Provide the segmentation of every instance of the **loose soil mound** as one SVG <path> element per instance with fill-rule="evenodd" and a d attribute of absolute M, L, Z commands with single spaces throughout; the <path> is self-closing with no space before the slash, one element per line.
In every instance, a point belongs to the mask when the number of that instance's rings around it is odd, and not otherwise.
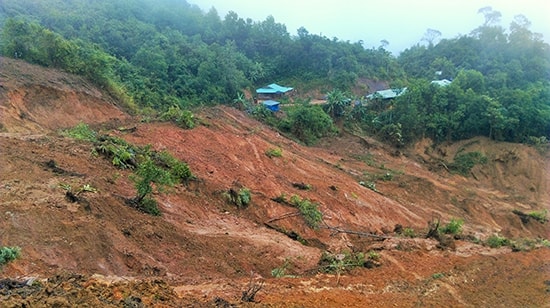
<path fill-rule="evenodd" d="M 261 286 L 254 298 L 256 305 L 274 307 L 401 306 L 543 306 L 549 300 L 550 254 L 548 247 L 513 253 L 510 248 L 494 249 L 474 243 L 495 234 L 516 239 L 549 239 L 548 225 L 534 220 L 524 221 L 513 210 L 527 212 L 549 208 L 549 159 L 522 145 L 497 143 L 481 138 L 450 145 L 434 146 L 427 141 L 400 153 L 370 139 L 344 133 L 338 137 L 324 140 L 316 147 L 304 147 L 234 109 L 219 107 L 195 111 L 202 124 L 193 130 L 183 130 L 169 123 L 144 123 L 121 112 L 110 97 L 78 77 L 3 58 L 0 85 L 0 167 L 0 246 L 21 246 L 21 258 L 1 268 L 0 302 L 8 306 L 156 306 L 160 307 L 248 305 L 241 301 L 242 292 Z M 172 188 L 167 194 L 156 194 L 163 216 L 151 217 L 127 206 L 125 200 L 136 195 L 128 170 L 116 169 L 109 161 L 92 153 L 92 144 L 63 137 L 57 131 L 82 121 L 90 124 L 101 133 L 117 136 L 137 145 L 151 145 L 154 150 L 165 150 L 188 163 L 197 180 Z M 322 274 L 317 264 L 323 252 L 376 252 L 379 267 L 359 268 L 339 274 Z M 428 230 L 428 222 L 438 219 L 445 223 L 452 218 L 464 219 L 464 233 L 446 244 L 422 237 Z M 310 229 L 296 208 L 273 200 L 294 195 L 318 204 L 325 220 L 318 230 Z M 457 153 L 477 150 L 489 158 L 487 164 L 474 167 L 469 177 L 453 174 L 445 169 Z M 247 208 L 238 208 L 228 202 L 227 191 L 249 188 L 253 200 Z M 98 191 L 81 193 L 77 199 L 67 197 L 67 188 L 76 189 L 88 185 Z M 397 225 L 414 231 L 419 238 L 408 238 L 393 232 Z M 284 278 L 271 278 L 272 270 L 286 264 Z M 282 149 L 280 158 L 266 155 L 271 149 Z M 118 131 L 117 127 L 133 127 L 137 129 Z"/>

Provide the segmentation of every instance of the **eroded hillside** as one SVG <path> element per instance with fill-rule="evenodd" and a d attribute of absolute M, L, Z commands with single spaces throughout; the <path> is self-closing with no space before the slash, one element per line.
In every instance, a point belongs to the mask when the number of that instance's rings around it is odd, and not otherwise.
<path fill-rule="evenodd" d="M 525 145 L 498 143 L 482 138 L 446 145 L 434 146 L 427 140 L 399 153 L 371 139 L 344 133 L 312 147 L 302 146 L 233 108 L 221 107 L 195 111 L 201 125 L 188 131 L 169 123 L 143 122 L 122 112 L 110 97 L 81 78 L 1 57 L 0 84 L 0 214 L 1 246 L 21 246 L 22 257 L 2 268 L 2 277 L 21 281 L 35 276 L 42 284 L 17 288 L 0 288 L 2 299 L 10 305 L 43 304 L 50 300 L 69 305 L 83 304 L 121 306 L 138 301 L 147 305 L 169 306 L 238 304 L 251 279 L 258 285 L 264 281 L 254 305 L 323 307 L 330 306 L 408 306 L 429 305 L 472 306 L 542 306 L 549 301 L 550 255 L 542 240 L 550 238 L 548 224 L 531 219 L 523 220 L 513 211 L 525 213 L 550 209 L 550 159 Z M 94 154 L 92 144 L 63 137 L 58 131 L 85 122 L 102 134 L 120 137 L 135 145 L 151 145 L 154 150 L 166 150 L 187 163 L 198 179 L 156 195 L 163 215 L 155 217 L 139 212 L 124 202 L 136 194 L 128 170 L 116 169 L 110 161 Z M 358 268 L 340 274 L 319 274 L 319 261 L 325 251 L 335 254 L 347 252 L 378 255 L 375 268 Z M 324 219 L 318 230 L 309 227 L 296 208 L 280 200 L 294 195 L 318 204 Z M 462 235 L 440 241 L 425 238 L 429 222 L 445 222 L 461 218 L 464 222 Z M 467 177 L 447 171 L 457 153 L 482 152 L 488 162 L 475 166 Z M 532 244 L 523 251 L 514 253 L 510 247 L 491 248 L 481 243 L 495 235 Z M 252 197 L 250 206 L 241 209 L 228 202 L 227 191 L 248 188 Z M 98 191 L 82 193 L 79 203 L 66 199 L 67 187 L 81 187 L 87 184 Z M 286 265 L 284 278 L 272 278 L 272 270 Z M 413 238 L 395 232 L 398 225 L 417 235 Z M 265 155 L 275 148 L 281 150 L 278 156 Z"/>

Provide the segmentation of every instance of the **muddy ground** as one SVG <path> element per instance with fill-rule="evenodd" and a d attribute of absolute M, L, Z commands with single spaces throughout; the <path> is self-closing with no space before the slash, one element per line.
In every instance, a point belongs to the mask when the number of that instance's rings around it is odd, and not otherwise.
<path fill-rule="evenodd" d="M 548 155 L 521 144 L 499 143 L 483 138 L 435 146 L 427 139 L 410 148 L 396 150 L 367 137 L 344 132 L 313 147 L 304 146 L 254 120 L 241 111 L 226 107 L 207 108 L 194 111 L 201 124 L 191 130 L 183 130 L 172 124 L 143 121 L 145 117 L 128 115 L 106 94 L 79 77 L 2 58 L 0 62 L 0 246 L 20 246 L 22 257 L 0 268 L 0 307 L 141 307 L 228 307 L 232 305 L 262 307 L 415 307 L 419 306 L 506 307 L 548 307 L 550 302 L 550 251 L 544 240 L 550 239 L 549 224 L 530 219 L 524 221 L 513 211 L 526 213 L 550 209 L 550 160 Z M 197 179 L 185 185 L 180 184 L 156 196 L 163 215 L 156 217 L 139 212 L 124 201 L 136 195 L 130 176 L 133 171 L 117 169 L 110 161 L 94 153 L 93 144 L 64 137 L 60 131 L 84 121 L 99 133 L 120 137 L 136 145 L 151 145 L 154 150 L 167 151 L 188 164 Z M 319 262 L 323 254 L 363 253 L 377 258 L 372 266 L 326 273 Z M 281 196 L 296 196 L 318 203 L 324 219 L 319 229 L 310 228 L 294 207 L 272 200 Z M 448 172 L 448 165 L 458 152 L 479 151 L 488 158 L 487 164 L 475 166 L 467 177 Z M 425 237 L 430 221 L 448 222 L 452 219 L 463 219 L 463 232 L 455 238 L 448 236 L 442 241 Z M 227 190 L 249 188 L 253 200 L 247 208 L 239 208 L 228 202 Z M 492 249 L 483 243 L 495 234 L 521 244 Z M 77 203 L 66 197 L 67 189 L 87 186 L 95 188 L 96 192 L 82 192 Z M 284 267 L 284 277 L 273 278 L 272 270 Z M 280 158 L 266 155 L 270 149 L 282 149 Z M 398 225 L 416 236 L 412 237 L 395 232 Z M 248 297 L 252 302 L 243 301 L 243 291 Z"/>

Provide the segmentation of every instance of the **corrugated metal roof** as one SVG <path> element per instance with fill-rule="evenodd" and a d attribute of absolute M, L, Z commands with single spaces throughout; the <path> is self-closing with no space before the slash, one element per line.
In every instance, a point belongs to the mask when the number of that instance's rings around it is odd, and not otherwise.
<path fill-rule="evenodd" d="M 269 85 L 268 86 L 257 89 L 256 92 L 260 94 L 270 94 L 285 93 L 294 89 L 290 87 L 284 87 L 274 83 Z"/>
<path fill-rule="evenodd" d="M 435 80 L 431 81 L 431 84 L 436 84 L 440 86 L 447 86 L 452 83 L 452 82 L 446 79 L 441 79 L 443 80 Z"/>
<path fill-rule="evenodd" d="M 405 87 L 406 88 L 396 89 L 389 89 L 378 91 L 375 92 L 366 96 L 367 99 L 372 99 L 376 98 L 387 99 L 398 97 L 406 92 L 407 88 Z"/>

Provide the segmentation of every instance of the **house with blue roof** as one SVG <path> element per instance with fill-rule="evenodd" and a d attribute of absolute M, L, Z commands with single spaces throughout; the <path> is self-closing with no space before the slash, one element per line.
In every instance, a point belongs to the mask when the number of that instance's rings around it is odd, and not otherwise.
<path fill-rule="evenodd" d="M 275 83 L 270 84 L 270 85 L 260 88 L 259 87 L 256 91 L 258 98 L 263 99 L 270 99 L 279 98 L 285 95 L 286 95 L 294 90 L 292 87 L 287 87 L 281 86 Z"/>

